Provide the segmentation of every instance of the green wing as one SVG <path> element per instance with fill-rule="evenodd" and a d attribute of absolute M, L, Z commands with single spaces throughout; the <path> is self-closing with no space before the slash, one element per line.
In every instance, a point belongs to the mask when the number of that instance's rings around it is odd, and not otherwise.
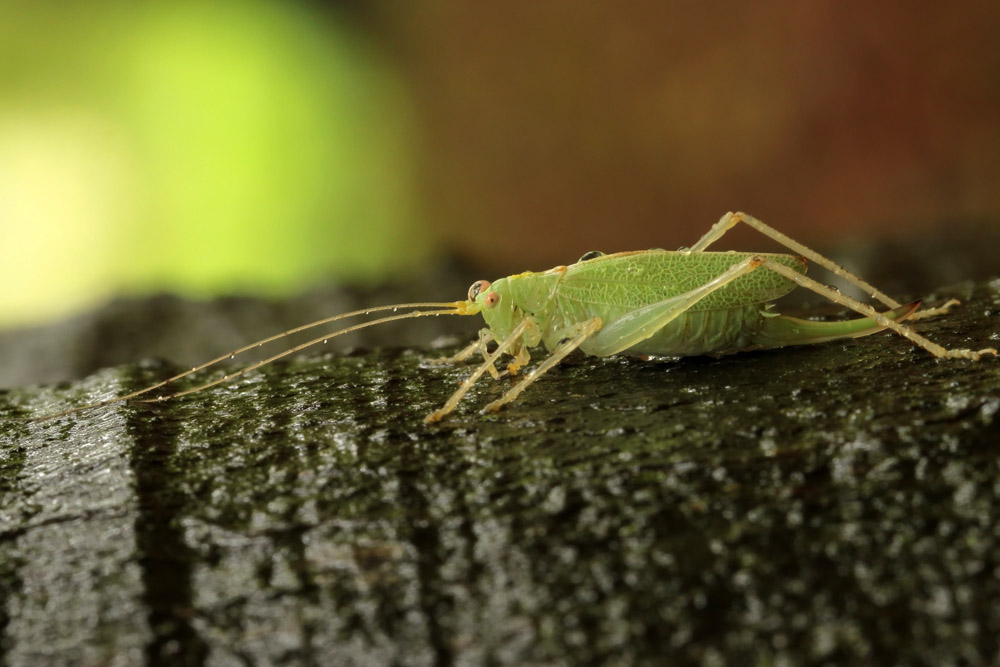
<path fill-rule="evenodd" d="M 577 263 L 568 267 L 558 287 L 559 298 L 590 306 L 618 311 L 629 311 L 690 291 L 711 281 L 732 266 L 754 255 L 765 257 L 804 273 L 806 266 L 804 259 L 785 254 L 722 252 L 689 253 L 655 250 L 651 251 L 612 254 Z M 696 311 L 724 309 L 769 302 L 791 291 L 796 285 L 786 278 L 766 269 L 761 269 L 741 277 L 698 302 L 691 310 Z"/>

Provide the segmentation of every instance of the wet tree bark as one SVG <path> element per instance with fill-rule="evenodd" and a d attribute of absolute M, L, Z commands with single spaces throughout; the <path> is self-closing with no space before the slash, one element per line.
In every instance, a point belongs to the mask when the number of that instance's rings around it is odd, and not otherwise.
<path fill-rule="evenodd" d="M 507 382 L 482 381 L 448 421 L 426 428 L 420 420 L 448 396 L 468 369 L 426 365 L 442 352 L 423 347 L 364 347 L 282 361 L 209 391 L 161 404 L 125 404 L 43 423 L 9 421 L 131 391 L 179 370 L 160 360 L 112 367 L 61 385 L 10 389 L 0 399 L 0 664 L 219 665 L 547 664 L 768 663 L 984 664 L 1000 659 L 1000 499 L 1000 362 L 939 361 L 892 334 L 857 340 L 727 357 L 648 361 L 571 357 L 499 415 L 481 416 L 477 409 L 500 394 Z M 919 324 L 920 332 L 950 347 L 998 346 L 1000 279 L 984 279 L 931 289 L 931 303 L 955 296 L 965 302 L 949 316 Z M 932 276 L 939 255 L 917 273 Z"/>

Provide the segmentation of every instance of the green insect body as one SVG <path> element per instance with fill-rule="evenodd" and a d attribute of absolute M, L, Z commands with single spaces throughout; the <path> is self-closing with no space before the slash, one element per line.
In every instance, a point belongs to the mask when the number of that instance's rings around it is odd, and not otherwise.
<path fill-rule="evenodd" d="M 528 272 L 495 281 L 475 299 L 495 341 L 503 340 L 526 315 L 533 318 L 541 336 L 525 336 L 524 344 L 532 348 L 540 341 L 548 350 L 555 350 L 565 332 L 576 323 L 598 316 L 607 324 L 649 315 L 657 306 L 691 291 L 711 281 L 733 265 L 754 256 L 765 257 L 805 274 L 806 260 L 791 255 L 724 252 L 689 253 L 660 250 L 611 254 L 541 273 Z M 815 322 L 774 314 L 765 305 L 795 289 L 795 283 L 774 272 L 756 270 L 711 293 L 638 342 L 625 349 L 608 352 L 608 339 L 595 334 L 580 345 L 581 352 L 597 356 L 624 352 L 642 355 L 681 356 L 723 353 L 812 343 L 872 333 L 886 328 L 867 318 L 838 322 Z M 496 307 L 484 307 L 490 292 L 499 295 Z"/>
<path fill-rule="evenodd" d="M 821 255 L 745 213 L 727 213 L 690 249 L 675 251 L 655 250 L 612 254 L 588 253 L 577 263 L 538 273 L 527 272 L 490 282 L 478 281 L 469 288 L 468 300 L 387 305 L 351 312 L 313 322 L 246 346 L 146 388 L 124 395 L 34 419 L 48 419 L 132 399 L 154 403 L 199 391 L 341 334 L 391 321 L 428 316 L 482 314 L 487 325 L 473 343 L 446 361 L 465 361 L 478 352 L 484 359 L 441 408 L 427 415 L 425 422 L 436 422 L 452 411 L 483 374 L 501 377 L 496 365 L 505 354 L 511 357 L 505 373 L 516 376 L 531 360 L 530 349 L 544 345 L 551 353 L 483 411 L 492 411 L 514 400 L 525 389 L 574 350 L 597 356 L 624 354 L 675 356 L 724 353 L 814 343 L 865 335 L 889 328 L 939 358 L 978 360 L 997 353 L 995 349 L 948 349 L 920 335 L 905 321 L 943 315 L 958 301 L 919 311 L 920 301 L 902 305 Z M 142 399 L 138 397 L 256 347 L 307 329 L 345 319 L 388 311 L 395 313 L 334 331 L 207 383 L 168 395 Z M 863 316 L 857 319 L 833 322 L 809 321 L 773 313 L 768 303 L 797 287 L 804 287 Z M 705 250 L 738 223 L 747 224 L 797 254 L 714 252 Z M 883 313 L 805 275 L 808 260 L 833 273 L 890 308 Z"/>

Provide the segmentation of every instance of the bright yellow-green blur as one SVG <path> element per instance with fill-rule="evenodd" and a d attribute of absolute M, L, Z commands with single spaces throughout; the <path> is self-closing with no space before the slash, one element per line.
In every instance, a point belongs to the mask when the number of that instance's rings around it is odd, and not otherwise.
<path fill-rule="evenodd" d="M 199 297 L 237 291 L 271 294 L 289 293 L 334 278 L 368 279 L 416 267 L 429 255 L 429 244 L 416 226 L 407 101 L 394 76 L 367 42 L 320 11 L 278 2 L 142 3 L 95 2 L 75 4 L 22 3 L 22 9 L 0 8 L 0 285 L 0 326 L 29 321 L 84 307 L 116 294 L 165 289 Z"/>

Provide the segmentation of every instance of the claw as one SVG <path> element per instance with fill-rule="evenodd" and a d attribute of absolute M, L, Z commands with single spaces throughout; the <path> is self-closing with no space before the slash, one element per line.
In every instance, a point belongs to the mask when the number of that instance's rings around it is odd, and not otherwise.
<path fill-rule="evenodd" d="M 957 358 L 968 359 L 974 361 L 978 361 L 982 356 L 989 355 L 997 356 L 997 350 L 992 348 L 987 348 L 978 351 L 969 349 L 957 349 L 947 350 L 946 358 Z"/>
<path fill-rule="evenodd" d="M 916 320 L 933 318 L 942 315 L 948 314 L 951 308 L 962 303 L 956 299 L 951 299 L 942 305 L 937 307 L 924 309 L 915 313 L 909 318 L 911 321 Z"/>

